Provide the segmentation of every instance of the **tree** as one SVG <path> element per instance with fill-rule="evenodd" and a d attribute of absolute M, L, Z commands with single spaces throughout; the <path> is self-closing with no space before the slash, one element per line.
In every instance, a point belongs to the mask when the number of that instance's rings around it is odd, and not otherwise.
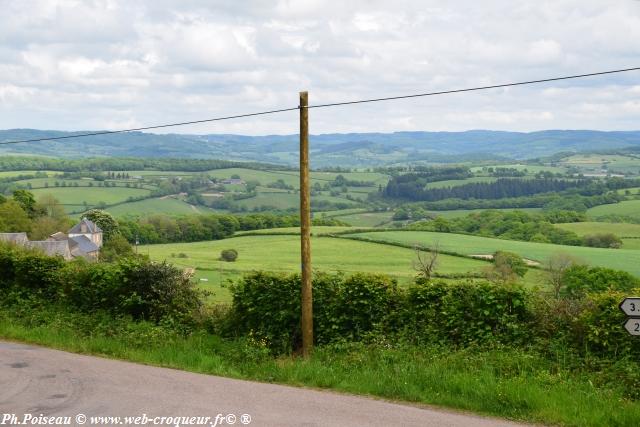
<path fill-rule="evenodd" d="M 31 229 L 31 220 L 20 204 L 14 200 L 8 200 L 4 203 L 0 204 L 0 232 L 29 232 Z"/>
<path fill-rule="evenodd" d="M 97 209 L 93 209 L 86 212 L 83 216 L 83 218 L 86 218 L 98 225 L 102 229 L 103 233 L 103 238 L 105 243 L 111 238 L 119 233 L 119 227 L 118 222 L 114 219 L 112 215 L 102 210 Z"/>
<path fill-rule="evenodd" d="M 498 251 L 493 254 L 493 266 L 487 271 L 487 277 L 494 282 L 504 284 L 512 283 L 516 282 L 519 277 L 523 277 L 527 271 L 527 267 L 522 257 L 514 253 L 503 251 Z"/>
<path fill-rule="evenodd" d="M 13 193 L 13 198 L 22 208 L 27 214 L 30 218 L 34 218 L 37 214 L 36 207 L 36 202 L 33 193 L 26 190 L 15 190 Z"/>
<path fill-rule="evenodd" d="M 100 252 L 100 259 L 106 261 L 114 261 L 122 258 L 135 256 L 133 249 L 127 240 L 121 234 L 116 234 L 106 241 L 102 248 Z"/>
<path fill-rule="evenodd" d="M 567 270 L 577 263 L 576 262 L 575 258 L 565 253 L 556 253 L 551 256 L 547 262 L 548 281 L 552 288 L 555 298 L 559 298 L 564 285 L 564 275 Z"/>
<path fill-rule="evenodd" d="M 413 263 L 413 267 L 421 277 L 427 280 L 430 280 L 438 264 L 438 258 L 440 250 L 439 242 L 435 242 L 434 246 L 430 247 L 426 251 L 418 245 L 414 246 L 416 258 Z"/>

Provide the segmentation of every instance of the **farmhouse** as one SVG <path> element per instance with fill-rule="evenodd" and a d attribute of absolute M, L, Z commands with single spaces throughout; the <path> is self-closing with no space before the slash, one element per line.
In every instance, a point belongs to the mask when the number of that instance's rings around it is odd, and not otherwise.
<path fill-rule="evenodd" d="M 241 184 L 245 184 L 245 182 L 241 179 L 233 178 L 229 178 L 231 179 L 226 179 L 222 180 L 222 184 L 232 184 L 236 185 Z"/>
<path fill-rule="evenodd" d="M 81 257 L 92 260 L 97 259 L 103 242 L 103 232 L 96 224 L 84 217 L 80 222 L 73 227 L 66 233 L 58 232 L 51 235 L 47 240 L 39 241 L 29 241 L 26 233 L 0 233 L 0 241 L 3 241 L 33 249 L 37 249 L 50 256 L 61 256 L 66 260 Z"/>

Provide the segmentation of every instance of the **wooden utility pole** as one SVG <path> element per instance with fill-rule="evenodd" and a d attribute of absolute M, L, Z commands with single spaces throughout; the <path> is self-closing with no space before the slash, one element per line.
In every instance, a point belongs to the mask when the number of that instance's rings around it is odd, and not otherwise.
<path fill-rule="evenodd" d="M 313 348 L 313 320 L 311 252 L 310 243 L 311 226 L 310 201 L 309 158 L 308 99 L 308 92 L 300 92 L 299 97 L 300 131 L 300 202 L 301 236 L 301 276 L 302 280 L 301 301 L 302 355 L 307 358 L 311 353 Z"/>

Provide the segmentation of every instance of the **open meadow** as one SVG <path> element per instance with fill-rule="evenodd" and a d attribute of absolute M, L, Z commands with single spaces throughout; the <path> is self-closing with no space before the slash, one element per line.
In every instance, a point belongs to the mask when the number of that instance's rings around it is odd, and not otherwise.
<path fill-rule="evenodd" d="M 237 278 L 243 273 L 260 270 L 291 273 L 299 271 L 299 237 L 292 235 L 259 235 L 257 236 L 240 236 L 222 240 L 190 243 L 148 245 L 139 247 L 140 253 L 149 255 L 151 259 L 159 261 L 165 260 L 181 267 L 196 269 L 196 277 L 203 288 L 215 292 L 215 300 L 229 301 L 229 295 L 223 280 L 229 278 Z M 416 256 L 413 250 L 394 246 L 327 237 L 313 237 L 312 242 L 313 266 L 317 271 L 351 273 L 358 272 L 381 273 L 397 278 L 401 284 L 409 283 L 416 274 L 412 263 Z M 484 261 L 445 255 L 440 255 L 438 273 L 445 274 L 455 274 L 478 273 L 489 264 Z M 220 252 L 225 249 L 234 249 L 238 251 L 238 259 L 234 262 L 219 261 Z M 207 282 L 199 281 L 207 278 Z"/>
<path fill-rule="evenodd" d="M 640 250 L 629 250 L 596 248 L 516 241 L 457 234 L 417 231 L 382 231 L 351 234 L 344 236 L 375 241 L 411 245 L 417 244 L 427 247 L 438 244 L 443 251 L 454 252 L 463 255 L 484 255 L 491 254 L 498 250 L 514 252 L 525 258 L 544 264 L 552 255 L 559 253 L 565 253 L 574 257 L 579 261 L 587 263 L 591 265 L 623 270 L 640 276 Z"/>

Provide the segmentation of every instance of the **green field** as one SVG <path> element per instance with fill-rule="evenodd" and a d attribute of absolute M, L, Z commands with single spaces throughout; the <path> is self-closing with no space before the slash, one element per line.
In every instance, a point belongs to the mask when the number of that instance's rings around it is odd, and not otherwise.
<path fill-rule="evenodd" d="M 453 187 L 467 184 L 476 183 L 487 183 L 494 182 L 498 179 L 494 177 L 480 176 L 465 179 L 453 180 L 438 181 L 429 183 L 426 186 L 427 189 L 436 188 L 440 188 Z"/>
<path fill-rule="evenodd" d="M 441 216 L 445 218 L 454 218 L 466 216 L 473 213 L 478 213 L 488 210 L 486 209 L 461 209 L 459 210 L 430 211 L 429 213 L 436 216 Z M 522 211 L 530 213 L 536 213 L 541 211 L 541 208 L 522 208 L 516 209 L 509 208 L 505 209 L 490 209 L 503 212 L 516 211 Z"/>
<path fill-rule="evenodd" d="M 343 221 L 353 226 L 362 227 L 373 227 L 385 224 L 391 221 L 394 213 L 390 211 L 386 211 L 384 212 L 373 212 L 357 213 L 349 215 L 341 216 L 337 217 L 338 220 Z"/>
<path fill-rule="evenodd" d="M 431 246 L 439 242 L 440 249 L 466 255 L 476 255 L 491 254 L 498 250 L 510 251 L 518 254 L 525 258 L 543 263 L 556 253 L 566 253 L 574 256 L 578 260 L 593 265 L 627 271 L 640 277 L 640 250 L 621 250 L 570 246 L 505 240 L 458 234 L 415 231 L 386 231 L 384 232 L 369 232 L 350 235 L 355 237 L 401 244 Z"/>
<path fill-rule="evenodd" d="M 533 174 L 540 172 L 564 173 L 566 169 L 562 167 L 552 166 L 535 165 L 517 164 L 499 164 L 497 165 L 491 165 L 486 167 L 501 168 L 509 168 L 516 169 L 522 171 L 526 169 L 528 173 Z M 483 173 L 482 166 L 471 167 L 470 170 L 475 173 Z"/>
<path fill-rule="evenodd" d="M 608 215 L 617 215 L 628 216 L 640 220 L 640 200 L 630 200 L 613 204 L 609 204 L 596 206 L 587 210 L 587 215 L 591 218 L 596 218 Z"/>
<path fill-rule="evenodd" d="M 204 242 L 140 246 L 140 253 L 147 254 L 154 260 L 166 260 L 182 267 L 196 267 L 196 279 L 208 279 L 200 284 L 216 293 L 215 298 L 222 301 L 228 300 L 229 294 L 220 279 L 222 273 L 223 278 L 236 278 L 243 273 L 255 270 L 261 270 L 281 272 L 298 272 L 300 268 L 300 237 L 287 235 L 280 236 L 267 235 L 263 236 L 241 236 L 223 240 Z M 336 272 L 359 272 L 382 273 L 398 278 L 401 283 L 408 283 L 415 275 L 412 264 L 415 256 L 413 250 L 386 245 L 325 237 L 313 237 L 312 242 L 313 268 L 319 271 Z M 438 272 L 444 274 L 461 274 L 479 271 L 488 264 L 483 261 L 443 255 L 439 259 Z M 231 263 L 217 260 L 222 249 L 235 249 L 239 252 L 238 261 Z M 188 258 L 171 257 L 181 253 L 187 254 Z"/>
<path fill-rule="evenodd" d="M 21 170 L 17 171 L 0 171 L 0 178 L 6 178 L 18 176 L 23 175 L 33 175 L 37 172 L 44 172 L 48 174 L 49 176 L 62 174 L 61 173 L 63 172 L 53 171 L 48 171 L 24 170 Z"/>
<path fill-rule="evenodd" d="M 75 210 L 78 207 L 82 207 L 85 201 L 88 206 L 93 206 L 103 202 L 107 204 L 112 204 L 126 201 L 130 197 L 137 197 L 149 195 L 149 190 L 118 187 L 52 187 L 54 188 L 39 189 L 31 190 L 37 199 L 42 194 L 50 194 L 56 198 L 69 211 Z"/>
<path fill-rule="evenodd" d="M 566 230 L 574 232 L 579 235 L 582 236 L 589 234 L 602 233 L 612 233 L 621 238 L 628 237 L 640 237 L 640 224 L 617 223 L 595 222 L 580 222 L 578 223 L 574 223 L 556 224 L 556 226 Z"/>
<path fill-rule="evenodd" d="M 132 216 L 141 216 L 153 214 L 182 215 L 204 213 L 213 213 L 214 210 L 201 206 L 196 207 L 185 202 L 171 197 L 164 198 L 153 198 L 135 202 L 131 202 L 107 208 L 108 212 L 117 217 Z"/>
<path fill-rule="evenodd" d="M 241 168 L 229 168 L 227 169 L 219 169 L 206 172 L 209 176 L 221 179 L 229 178 L 233 175 L 238 175 L 245 181 L 257 181 L 264 185 L 281 179 L 287 184 L 299 188 L 299 174 L 295 171 L 281 171 L 257 170 Z M 322 184 L 333 181 L 340 174 L 349 180 L 370 181 L 376 184 L 384 184 L 388 181 L 389 177 L 384 174 L 372 172 L 348 172 L 344 173 L 326 172 L 311 172 L 311 184 L 318 183 Z"/>

